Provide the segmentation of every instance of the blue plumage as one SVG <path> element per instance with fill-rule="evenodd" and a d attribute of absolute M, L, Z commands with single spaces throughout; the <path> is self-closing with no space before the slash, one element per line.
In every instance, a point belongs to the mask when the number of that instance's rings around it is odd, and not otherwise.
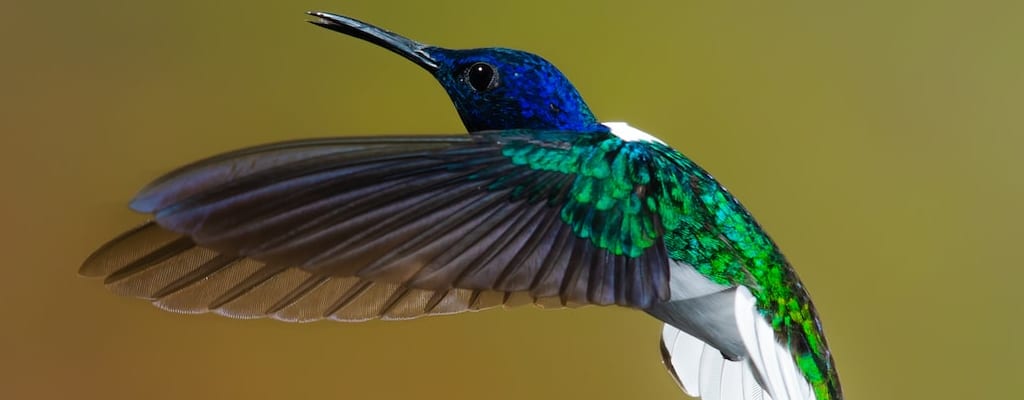
<path fill-rule="evenodd" d="M 490 130 L 524 129 L 547 130 L 560 130 L 578 132 L 608 132 L 607 127 L 600 125 L 573 85 L 550 63 L 537 55 L 515 50 L 498 48 L 494 49 L 448 50 L 431 47 L 425 50 L 439 61 L 439 69 L 432 72 L 452 99 L 465 126 L 470 132 Z M 476 72 L 475 68 L 490 69 L 494 71 L 494 86 L 486 90 L 480 90 L 469 84 L 470 76 Z"/>
<path fill-rule="evenodd" d="M 328 13 L 312 12 L 319 19 L 311 22 L 322 27 L 365 39 L 405 57 L 430 72 L 448 93 L 465 126 L 470 132 L 517 129 L 558 130 L 577 132 L 608 132 L 608 128 L 599 123 L 571 82 L 553 65 L 539 56 L 519 50 L 499 48 L 469 49 L 448 49 L 422 44 L 348 17 Z"/>

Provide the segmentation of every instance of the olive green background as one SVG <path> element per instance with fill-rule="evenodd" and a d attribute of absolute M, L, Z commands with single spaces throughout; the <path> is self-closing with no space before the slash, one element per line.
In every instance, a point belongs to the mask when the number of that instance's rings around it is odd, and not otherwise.
<path fill-rule="evenodd" d="M 542 1 L 334 1 L 249 2 L 97 0 L 5 3 L 0 7 L 0 230 L 5 258 L 0 283 L 0 397 L 8 399 L 683 399 L 662 366 L 657 349 L 660 324 L 640 312 L 611 308 L 554 311 L 526 308 L 396 322 L 290 324 L 165 313 L 141 301 L 113 296 L 97 281 L 76 277 L 77 266 L 97 245 L 145 219 L 124 207 L 137 188 L 175 166 L 222 151 L 272 141 L 327 135 L 463 132 L 455 111 L 431 77 L 405 60 L 360 41 L 308 25 L 302 11 L 320 9 L 354 16 L 429 43 L 453 47 L 501 46 L 531 50 L 550 59 L 572 79 L 601 120 L 621 120 L 659 136 L 706 167 L 749 207 L 795 264 L 821 312 L 849 399 L 1013 398 L 1023 372 L 1021 272 L 1024 126 L 1024 31 L 1022 2 L 910 1 L 708 3 L 693 1 L 592 1 L 569 3 Z"/>

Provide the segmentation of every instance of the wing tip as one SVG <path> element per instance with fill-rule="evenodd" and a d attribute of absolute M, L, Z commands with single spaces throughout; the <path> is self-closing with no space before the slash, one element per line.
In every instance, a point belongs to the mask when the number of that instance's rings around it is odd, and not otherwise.
<path fill-rule="evenodd" d="M 142 213 L 153 213 L 156 208 L 155 201 L 149 193 L 141 192 L 129 202 L 128 206 L 131 210 Z"/>
<path fill-rule="evenodd" d="M 122 233 L 102 245 L 91 253 L 82 263 L 79 267 L 77 272 L 79 276 L 90 278 L 104 278 L 112 273 L 111 267 L 116 257 L 112 255 L 124 241 L 148 229 L 154 228 L 155 224 L 153 221 L 149 221 Z"/>

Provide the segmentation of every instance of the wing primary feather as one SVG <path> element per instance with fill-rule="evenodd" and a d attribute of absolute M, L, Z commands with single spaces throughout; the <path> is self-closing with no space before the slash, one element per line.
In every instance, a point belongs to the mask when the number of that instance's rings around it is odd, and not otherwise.
<path fill-rule="evenodd" d="M 214 187 L 221 186 L 238 178 L 239 174 L 253 174 L 304 159 L 333 154 L 344 154 L 353 159 L 352 154 L 379 155 L 401 149 L 406 152 L 415 150 L 423 152 L 468 143 L 472 138 L 451 136 L 423 137 L 347 138 L 307 139 L 256 146 L 211 157 L 179 168 L 159 178 L 142 190 L 132 203 L 132 207 L 138 211 L 150 213 Z"/>
<path fill-rule="evenodd" d="M 333 161 L 336 155 L 316 157 L 292 163 L 231 180 L 221 187 L 183 199 L 176 203 L 169 204 L 157 211 L 159 217 L 167 217 L 180 212 L 190 212 L 198 208 L 204 210 L 204 214 L 227 208 L 233 213 L 237 212 L 236 203 L 240 201 L 252 203 L 251 212 L 258 212 L 284 203 L 289 205 L 294 197 L 318 190 L 340 180 L 357 185 L 363 182 L 375 182 L 386 176 L 391 179 L 403 177 L 408 174 L 423 174 L 432 168 L 437 169 L 437 162 L 420 154 L 400 154 L 377 158 L 350 160 L 340 163 Z M 266 194 L 272 195 L 269 199 Z"/>
<path fill-rule="evenodd" d="M 263 180 L 250 177 L 252 182 L 238 185 L 258 186 L 256 190 L 221 191 L 205 196 L 205 200 L 190 200 L 193 210 L 183 210 L 186 214 L 175 215 L 167 211 L 162 212 L 167 221 L 184 229 L 194 224 L 179 219 L 198 219 L 207 225 L 210 220 L 242 221 L 246 223 L 230 223 L 222 222 L 215 226 L 204 226 L 200 242 L 217 247 L 218 242 L 250 243 L 239 250 L 248 255 L 258 255 L 272 252 L 281 247 L 288 247 L 299 238 L 308 240 L 315 233 L 337 226 L 340 221 L 348 222 L 352 217 L 376 210 L 410 197 L 410 193 L 421 193 L 441 190 L 469 174 L 474 170 L 450 172 L 438 160 L 427 159 L 415 165 L 382 166 L 359 175 L 348 169 L 340 167 L 328 171 L 330 180 L 318 175 L 302 176 L 295 179 L 310 181 L 300 185 L 292 185 L 294 180 L 267 184 Z M 343 181 L 346 187 L 357 188 L 334 194 L 337 184 Z M 230 216 L 216 213 L 230 211 Z M 240 215 L 239 208 L 246 212 Z M 254 238 L 259 242 L 251 243 Z"/>
<path fill-rule="evenodd" d="M 316 232 L 312 232 L 281 245 L 260 257 L 281 262 L 289 262 L 313 270 L 327 268 L 334 268 L 322 273 L 338 275 L 354 275 L 365 263 L 377 258 L 367 252 L 376 251 L 378 256 L 386 253 L 388 249 L 380 246 L 398 246 L 415 236 L 416 232 L 408 231 L 413 227 L 423 228 L 437 222 L 444 215 L 436 215 L 431 219 L 417 218 L 411 214 L 418 212 L 428 214 L 443 207 L 453 208 L 456 204 L 444 204 L 444 200 L 464 205 L 470 200 L 464 196 L 470 188 L 463 186 L 441 196 L 431 192 L 413 194 L 394 204 L 383 204 Z"/>
<path fill-rule="evenodd" d="M 607 305 L 616 303 L 616 288 L 615 281 L 617 271 L 624 269 L 624 265 L 625 257 L 615 255 L 607 251 L 603 251 L 604 262 L 598 264 L 590 269 L 590 282 L 588 285 L 588 300 L 594 304 Z"/>
<path fill-rule="evenodd" d="M 543 218 L 539 226 L 531 231 L 532 234 L 510 261 L 508 269 L 518 269 L 534 255 L 538 253 L 538 247 L 542 245 L 552 245 L 549 238 L 553 233 L 557 233 L 558 229 L 556 224 L 561 222 L 549 215 L 548 218 Z M 539 268 L 529 286 L 529 290 L 534 296 L 544 297 L 555 293 L 547 293 L 538 286 L 543 282 L 551 282 L 547 279 L 551 269 L 555 267 L 549 263 L 540 263 Z M 541 215 L 552 212 L 553 208 L 541 208 Z M 531 227 L 538 226 L 531 224 Z"/>
<path fill-rule="evenodd" d="M 357 298 L 364 292 L 372 286 L 374 282 L 363 280 L 351 287 L 330 306 L 325 311 L 322 316 L 322 317 L 326 318 L 334 314 Z"/>
<path fill-rule="evenodd" d="M 535 216 L 541 215 L 543 205 L 523 203 L 516 208 L 525 210 L 519 214 L 509 212 L 506 218 L 509 223 L 504 234 L 500 236 L 500 240 L 493 244 L 473 265 L 486 265 L 492 263 L 499 255 L 507 253 L 516 254 L 520 253 L 523 243 L 521 239 L 524 232 L 531 226 L 536 226 Z M 516 272 L 519 272 L 520 263 L 508 262 L 498 274 L 493 287 L 499 290 L 509 289 L 510 281 Z M 520 251 L 515 251 L 512 245 L 518 245 Z"/>
<path fill-rule="evenodd" d="M 304 281 L 298 286 L 292 290 L 268 308 L 266 312 L 268 315 L 277 313 L 283 309 L 293 304 L 311 291 L 328 281 L 331 278 L 324 276 L 312 275 Z"/>
<path fill-rule="evenodd" d="M 494 289 L 499 286 L 502 271 L 508 269 L 508 263 L 492 262 L 488 254 L 501 249 L 513 237 L 507 232 L 516 221 L 517 212 L 523 208 L 523 203 L 508 205 L 490 203 L 486 206 L 496 209 L 492 212 L 488 212 L 480 224 L 459 237 L 438 257 L 431 260 L 430 269 L 435 271 L 435 278 L 439 276 L 436 272 L 447 272 L 446 275 L 453 276 L 457 285 Z M 462 269 L 456 274 L 452 267 L 445 267 L 446 264 L 457 265 Z M 497 194 L 496 203 L 503 201 L 504 195 Z"/>
<path fill-rule="evenodd" d="M 627 279 L 627 271 L 638 269 L 642 267 L 639 256 L 636 258 L 621 256 L 622 261 L 618 264 L 622 267 L 615 271 L 615 285 L 613 285 L 616 305 L 627 306 L 633 300 L 637 299 L 631 289 L 631 281 Z M 637 296 L 642 293 L 636 293 Z"/>
<path fill-rule="evenodd" d="M 249 292 L 262 283 L 288 268 L 282 265 L 271 264 L 265 265 L 254 273 L 231 288 L 213 300 L 209 306 L 210 309 L 217 309 Z"/>
<path fill-rule="evenodd" d="M 89 256 L 82 264 L 79 270 L 79 274 L 86 277 L 105 277 L 129 263 L 167 244 L 181 236 L 161 228 L 151 220 L 119 235 L 103 245 Z"/>
<path fill-rule="evenodd" d="M 411 218 L 413 214 L 436 210 L 441 207 L 450 206 L 453 198 L 460 198 L 476 189 L 467 184 L 459 190 L 444 196 L 437 196 L 422 203 L 416 207 L 407 209 L 403 212 L 393 214 L 362 234 L 352 239 L 364 239 L 354 242 L 347 240 L 337 244 L 307 261 L 308 266 L 322 263 L 326 260 L 344 253 L 346 249 L 357 246 L 361 247 L 381 237 L 403 225 L 405 221 L 416 220 Z"/>
<path fill-rule="evenodd" d="M 308 239 L 316 234 L 329 233 L 332 227 L 336 227 L 339 221 L 350 222 L 354 216 L 367 214 L 375 209 L 381 209 L 398 202 L 405 197 L 409 197 L 411 193 L 420 193 L 423 182 L 418 182 L 414 177 L 409 179 L 389 181 L 384 187 L 376 186 L 362 190 L 334 195 L 318 203 L 323 203 L 327 210 L 272 239 L 261 244 L 252 251 L 256 253 L 271 253 L 278 249 L 293 246 L 302 239 Z M 288 222 L 295 215 L 299 215 L 303 212 L 311 212 L 319 210 L 313 206 L 295 210 L 277 217 L 283 222 Z M 331 207 L 331 205 L 344 202 L 344 206 Z M 348 202 L 343 201 L 351 198 L 355 198 Z M 368 189 L 378 189 L 372 192 Z"/>
<path fill-rule="evenodd" d="M 170 283 L 156 291 L 152 297 L 157 299 L 162 298 L 177 292 L 191 285 L 200 280 L 204 279 L 230 265 L 242 259 L 241 257 L 220 253 L 194 270 Z"/>
<path fill-rule="evenodd" d="M 571 303 L 585 303 L 587 298 L 587 291 L 586 284 L 581 284 L 586 277 L 583 276 L 586 271 L 585 267 L 588 267 L 595 264 L 591 260 L 595 257 L 595 253 L 586 248 L 588 242 L 584 240 L 574 240 L 568 239 L 568 242 L 571 247 L 567 252 L 569 259 L 562 277 L 560 291 L 560 298 L 563 305 L 567 305 Z M 560 244 L 567 241 L 566 237 L 572 235 L 570 230 L 562 226 L 559 230 Z M 559 252 L 553 252 L 556 256 L 562 257 L 560 250 Z"/>
<path fill-rule="evenodd" d="M 488 265 L 482 264 L 474 264 L 464 269 L 453 280 L 457 286 L 463 285 L 467 285 L 467 282 L 477 279 L 481 271 Z M 514 259 L 506 265 L 506 269 L 513 269 L 519 267 L 520 263 Z M 492 283 L 493 287 L 497 286 L 497 278 Z M 520 254 L 516 256 L 522 256 L 522 252 Z"/>
<path fill-rule="evenodd" d="M 439 290 L 434 292 L 430 299 L 425 303 L 424 308 L 424 313 L 431 313 L 444 298 L 449 294 L 450 290 Z"/>
<path fill-rule="evenodd" d="M 331 194 L 341 179 L 337 178 L 324 181 L 316 181 L 316 175 L 303 178 L 312 181 L 307 183 L 295 182 L 294 187 L 277 184 L 267 185 L 251 191 L 234 194 L 222 194 L 220 198 L 196 205 L 178 215 L 163 215 L 164 218 L 185 219 L 190 218 L 186 211 L 209 220 L 209 214 L 220 218 L 220 213 L 229 214 L 232 221 L 245 221 L 238 224 L 221 224 L 215 227 L 204 227 L 203 243 L 214 243 L 243 240 L 253 234 L 279 230 L 281 225 L 298 225 L 257 246 L 253 251 L 259 251 L 271 247 L 323 225 L 322 221 L 332 221 L 337 214 L 353 215 L 370 200 L 378 200 L 389 194 L 394 196 L 397 186 L 403 184 L 411 186 L 413 178 L 402 179 L 379 177 L 373 182 L 364 184 L 346 180 L 344 184 L 363 188 Z M 378 205 L 387 203 L 379 200 Z M 312 218 L 308 222 L 301 219 Z M 307 198 L 316 200 L 302 201 Z"/>
<path fill-rule="evenodd" d="M 482 310 L 498 306 L 504 305 L 504 294 L 505 293 L 491 290 L 482 290 L 475 304 L 470 308 L 474 310 Z"/>
<path fill-rule="evenodd" d="M 669 285 L 670 279 L 669 266 L 668 262 L 669 258 L 663 237 L 659 237 L 655 245 L 653 246 L 654 256 L 648 259 L 651 264 L 650 272 L 651 276 L 649 277 L 650 281 L 655 283 L 653 287 L 654 291 L 652 301 L 655 298 L 660 301 L 668 301 L 670 297 L 670 290 Z"/>
<path fill-rule="evenodd" d="M 536 219 L 543 214 L 544 204 L 534 203 L 520 207 L 525 209 L 522 214 L 512 218 L 506 231 L 487 253 L 482 254 L 476 265 L 502 263 L 496 259 L 507 260 L 503 268 L 498 274 L 493 287 L 497 290 L 503 290 L 509 292 L 527 289 L 532 281 L 532 275 L 529 270 L 533 267 L 529 265 L 524 266 L 517 261 L 516 255 L 524 253 L 524 248 L 529 242 L 531 229 L 535 229 L 543 222 Z M 530 282 L 520 283 L 514 278 L 521 278 L 527 276 Z"/>
<path fill-rule="evenodd" d="M 189 237 L 181 237 L 153 251 L 115 271 L 109 275 L 104 280 L 104 284 L 112 284 L 140 272 L 144 271 L 150 267 L 158 264 L 194 247 L 195 243 Z"/>
<path fill-rule="evenodd" d="M 604 304 L 605 299 L 604 294 L 606 278 L 609 269 L 614 267 L 616 259 L 613 254 L 606 252 L 602 252 L 596 255 L 598 261 L 590 265 L 594 265 L 589 272 L 589 278 L 586 286 L 586 299 L 591 302 L 599 304 Z"/>
<path fill-rule="evenodd" d="M 625 269 L 619 272 L 620 291 L 618 293 L 618 304 L 624 306 L 631 301 L 635 304 L 641 304 L 645 306 L 650 302 L 646 289 L 644 272 L 647 267 L 644 262 L 644 258 L 628 258 Z"/>
<path fill-rule="evenodd" d="M 545 171 L 526 168 L 512 164 L 494 168 L 493 180 L 487 187 L 492 190 L 497 189 L 511 190 L 509 198 L 513 200 L 521 200 L 523 197 L 523 192 L 528 190 L 534 186 L 538 182 L 543 182 L 543 177 L 551 173 Z M 492 176 L 483 176 L 480 174 L 479 178 L 492 178 Z"/>
<path fill-rule="evenodd" d="M 552 177 L 552 178 L 540 183 L 534 197 L 531 197 L 531 201 L 547 200 L 546 203 L 550 206 L 557 206 L 563 203 L 572 187 L 572 182 L 575 176 L 571 174 Z M 542 198 L 546 194 L 546 199 Z"/>
<path fill-rule="evenodd" d="M 396 262 L 411 255 L 419 255 L 432 244 L 445 245 L 443 249 L 439 249 L 431 256 L 418 258 L 419 265 L 430 265 L 436 258 L 446 254 L 460 254 L 468 249 L 473 243 L 466 243 L 466 239 L 475 240 L 485 235 L 474 234 L 480 231 L 487 231 L 502 221 L 496 218 L 490 218 L 493 214 L 497 213 L 500 207 L 496 207 L 495 203 L 501 200 L 501 195 L 493 192 L 484 198 L 474 201 L 466 207 L 457 207 L 458 204 L 445 204 L 446 208 L 457 208 L 458 212 L 443 221 L 428 228 L 412 240 L 393 248 L 388 254 L 360 270 L 358 275 L 377 275 L 384 269 L 393 269 Z M 404 281 L 415 275 L 419 270 L 414 271 L 407 271 L 397 278 Z M 463 230 L 468 232 L 459 236 L 454 243 L 444 243 L 453 236 Z M 479 222 L 476 224 L 468 223 L 472 221 Z"/>
<path fill-rule="evenodd" d="M 386 299 L 384 303 L 381 307 L 378 312 L 379 315 L 384 316 L 410 292 L 409 288 L 403 286 L 396 289 L 388 299 Z"/>
<path fill-rule="evenodd" d="M 467 301 L 468 307 L 469 308 L 474 308 L 478 307 L 482 292 L 481 290 L 473 290 L 468 302 Z"/>
<path fill-rule="evenodd" d="M 553 274 L 560 269 L 558 257 L 562 256 L 567 239 L 565 231 L 559 223 L 554 223 L 553 218 L 549 218 L 548 224 L 538 237 L 540 240 L 535 241 L 530 252 L 520 254 L 523 263 L 533 254 L 540 256 L 539 263 L 540 267 L 531 284 L 531 293 L 537 297 L 546 297 L 554 295 L 560 295 L 564 282 L 555 278 Z M 546 250 L 538 247 L 541 243 L 550 246 Z M 566 301 L 562 300 L 563 306 Z"/>
<path fill-rule="evenodd" d="M 560 190 L 556 195 L 549 199 L 549 205 L 561 207 L 569 196 L 575 181 L 577 177 L 576 174 L 568 174 L 563 177 L 560 186 Z"/>

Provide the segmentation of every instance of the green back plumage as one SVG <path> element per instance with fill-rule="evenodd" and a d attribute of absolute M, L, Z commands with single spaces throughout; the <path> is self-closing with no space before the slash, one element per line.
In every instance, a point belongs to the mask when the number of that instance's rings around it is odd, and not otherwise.
<path fill-rule="evenodd" d="M 672 258 L 693 266 L 705 276 L 720 284 L 747 286 L 755 297 L 760 311 L 770 322 L 782 343 L 786 343 L 793 352 L 797 363 L 814 389 L 817 399 L 837 398 L 838 380 L 817 314 L 809 297 L 790 265 L 774 243 L 739 202 L 713 179 L 681 155 L 676 154 L 693 168 L 694 174 L 703 178 L 691 181 L 691 193 L 700 200 L 703 217 L 700 224 L 684 224 L 678 229 L 666 232 L 666 245 Z"/>
<path fill-rule="evenodd" d="M 562 207 L 562 218 L 579 237 L 590 238 L 595 245 L 618 255 L 636 256 L 663 239 L 670 258 L 689 264 L 714 282 L 725 285 L 745 285 L 753 293 L 762 314 L 770 321 L 780 342 L 787 344 L 795 355 L 797 364 L 809 380 L 818 399 L 837 398 L 838 380 L 819 320 L 808 295 L 781 252 L 748 212 L 706 172 L 680 153 L 659 142 L 629 142 L 607 133 L 585 135 L 552 132 L 538 135 L 531 141 L 509 141 L 502 152 L 516 164 L 542 170 L 563 172 L 575 176 L 567 201 Z"/>

